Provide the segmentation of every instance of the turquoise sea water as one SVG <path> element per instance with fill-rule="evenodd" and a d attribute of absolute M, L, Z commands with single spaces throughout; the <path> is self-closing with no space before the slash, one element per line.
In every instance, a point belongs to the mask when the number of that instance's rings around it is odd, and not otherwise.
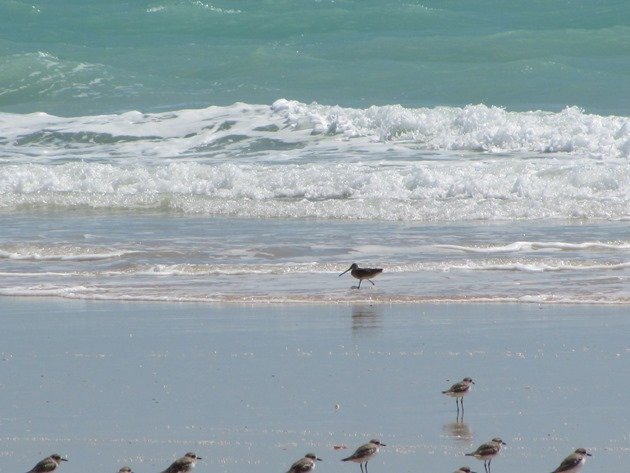
<path fill-rule="evenodd" d="M 210 301 L 412 302 L 465 300 L 628 304 L 630 256 L 630 4 L 626 1 L 549 1 L 527 2 L 469 1 L 216 1 L 168 0 L 144 2 L 44 1 L 34 3 L 11 0 L 0 5 L 0 294 L 81 298 Z M 385 268 L 376 285 L 354 290 L 349 276 L 336 277 L 352 263 Z"/>
<path fill-rule="evenodd" d="M 627 115 L 630 109 L 630 5 L 625 0 L 569 0 L 510 2 L 487 0 L 418 1 L 340 0 L 260 1 L 194 0 L 118 1 L 107 2 L 62 0 L 29 2 L 10 0 L 0 3 L 0 110 L 24 113 L 39 111 L 70 116 L 139 110 L 145 112 L 223 105 L 239 102 L 269 104 L 279 98 L 351 107 L 399 104 L 405 107 L 478 104 L 497 105 L 514 111 L 541 110 L 556 111 L 575 105 L 591 113 Z"/>

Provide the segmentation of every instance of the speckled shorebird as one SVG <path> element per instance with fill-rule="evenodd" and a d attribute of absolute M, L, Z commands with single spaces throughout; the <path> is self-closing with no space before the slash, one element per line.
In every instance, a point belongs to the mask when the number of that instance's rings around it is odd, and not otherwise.
<path fill-rule="evenodd" d="M 453 473 L 476 473 L 472 471 L 470 467 L 466 466 L 462 466 L 464 467 L 461 467 Z"/>
<path fill-rule="evenodd" d="M 67 459 L 63 458 L 58 454 L 53 454 L 37 463 L 28 473 L 43 473 L 55 471 L 59 466 L 61 461 L 67 461 Z"/>
<path fill-rule="evenodd" d="M 478 447 L 474 452 L 464 454 L 468 456 L 473 456 L 478 459 L 484 461 L 484 466 L 486 473 L 490 473 L 490 466 L 492 459 L 498 455 L 500 451 L 502 446 L 507 444 L 501 440 L 503 439 L 496 437 L 489 442 L 483 444 Z"/>
<path fill-rule="evenodd" d="M 119 473 L 133 473 L 131 468 L 127 466 L 123 466 L 125 467 L 120 468 L 118 472 Z"/>
<path fill-rule="evenodd" d="M 466 377 L 461 381 L 452 385 L 448 390 L 442 391 L 443 394 L 453 397 L 455 397 L 456 401 L 457 411 L 459 414 L 459 404 L 461 403 L 462 414 L 464 410 L 463 397 L 469 393 L 471 389 L 474 382 L 471 377 Z"/>
<path fill-rule="evenodd" d="M 286 473 L 305 473 L 313 471 L 316 465 L 316 461 L 323 461 L 313 453 L 307 453 L 304 457 L 292 464 L 290 468 Z"/>
<path fill-rule="evenodd" d="M 362 473 L 364 472 L 363 464 L 365 466 L 365 473 L 369 472 L 368 471 L 367 466 L 369 460 L 375 455 L 379 452 L 379 448 L 386 445 L 382 443 L 376 439 L 372 439 L 368 443 L 361 446 L 350 456 L 346 458 L 342 459 L 342 461 L 352 461 L 360 464 L 361 470 Z"/>
<path fill-rule="evenodd" d="M 353 263 L 348 269 L 339 275 L 340 276 L 350 271 L 352 276 L 357 279 L 359 279 L 359 284 L 357 288 L 359 290 L 362 280 L 368 280 L 372 285 L 376 285 L 370 280 L 378 275 L 383 272 L 383 268 L 359 268 L 357 264 Z"/>
<path fill-rule="evenodd" d="M 574 473 L 580 470 L 584 464 L 587 456 L 592 456 L 583 448 L 577 448 L 575 452 L 566 457 L 556 469 L 551 473 Z"/>
<path fill-rule="evenodd" d="M 193 452 L 188 452 L 182 457 L 173 462 L 167 469 L 161 473 L 186 473 L 192 470 L 195 466 L 197 460 L 202 459 Z"/>

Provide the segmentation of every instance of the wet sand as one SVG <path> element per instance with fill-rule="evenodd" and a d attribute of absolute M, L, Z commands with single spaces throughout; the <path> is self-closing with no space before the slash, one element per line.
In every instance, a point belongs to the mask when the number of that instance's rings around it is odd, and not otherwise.
<path fill-rule="evenodd" d="M 41 458 L 56 451 L 69 459 L 61 472 L 114 472 L 127 463 L 137 473 L 161 471 L 175 458 L 192 449 L 203 458 L 196 472 L 281 472 L 311 450 L 323 459 L 316 471 L 358 473 L 359 465 L 339 461 L 372 437 L 388 444 L 370 463 L 370 472 L 450 472 L 466 464 L 483 473 L 483 463 L 463 454 L 499 435 L 508 444 L 492 465 L 492 472 L 552 471 L 574 448 L 585 447 L 593 453 L 583 471 L 619 471 L 630 461 L 630 441 L 627 421 L 630 355 L 628 306 L 507 304 L 335 305 L 230 305 L 108 302 L 0 297 L 2 328 L 0 392 L 0 472 L 26 472 Z M 477 383 L 465 401 L 464 420 L 456 418 L 455 401 L 440 392 L 467 375 Z"/>

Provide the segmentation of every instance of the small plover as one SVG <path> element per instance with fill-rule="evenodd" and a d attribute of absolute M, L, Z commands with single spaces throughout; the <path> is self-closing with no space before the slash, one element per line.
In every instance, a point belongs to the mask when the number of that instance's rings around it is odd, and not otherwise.
<path fill-rule="evenodd" d="M 313 453 L 307 453 L 304 457 L 297 461 L 293 463 L 287 473 L 305 473 L 313 471 L 316 465 L 316 461 L 323 461 Z"/>
<path fill-rule="evenodd" d="M 453 473 L 476 473 L 472 471 L 470 467 L 466 466 L 462 466 L 464 467 L 461 467 Z"/>
<path fill-rule="evenodd" d="M 339 275 L 340 276 L 350 271 L 352 276 L 357 279 L 359 279 L 359 284 L 357 288 L 359 290 L 362 280 L 368 280 L 372 285 L 376 285 L 370 280 L 378 275 L 383 272 L 383 268 L 359 268 L 357 264 L 353 263 L 348 269 Z"/>
<path fill-rule="evenodd" d="M 577 448 L 575 452 L 566 457 L 556 469 L 551 473 L 574 473 L 580 470 L 584 464 L 587 456 L 592 456 L 583 448 Z"/>
<path fill-rule="evenodd" d="M 161 473 L 186 473 L 190 471 L 194 468 L 196 464 L 196 460 L 202 459 L 193 452 L 188 452 L 182 457 L 173 462 L 167 469 Z"/>
<path fill-rule="evenodd" d="M 28 473 L 43 473 L 55 471 L 60 464 L 61 461 L 67 461 L 67 459 L 63 458 L 58 454 L 55 453 L 45 458 L 37 463 Z"/>
<path fill-rule="evenodd" d="M 466 377 L 461 381 L 452 385 L 448 390 L 442 391 L 442 393 L 451 397 L 455 397 L 456 401 L 457 411 L 459 414 L 459 403 L 461 403 L 462 414 L 464 410 L 463 399 L 470 391 L 474 382 L 471 377 Z"/>
<path fill-rule="evenodd" d="M 467 456 L 473 456 L 478 459 L 484 461 L 484 468 L 486 473 L 490 473 L 490 466 L 492 459 L 498 455 L 500 451 L 502 446 L 507 444 L 501 440 L 503 439 L 496 437 L 489 442 L 483 444 L 478 447 L 474 452 L 464 454 Z"/>
<path fill-rule="evenodd" d="M 359 463 L 361 468 L 361 472 L 363 473 L 364 471 L 363 465 L 365 465 L 365 473 L 369 472 L 368 471 L 367 466 L 368 461 L 375 455 L 379 452 L 379 448 L 386 445 L 382 443 L 376 439 L 372 439 L 368 443 L 361 446 L 350 456 L 346 458 L 342 459 L 342 461 L 351 461 Z"/>
<path fill-rule="evenodd" d="M 121 468 L 120 468 L 118 472 L 119 473 L 133 473 L 130 467 L 126 466 L 125 466 Z"/>

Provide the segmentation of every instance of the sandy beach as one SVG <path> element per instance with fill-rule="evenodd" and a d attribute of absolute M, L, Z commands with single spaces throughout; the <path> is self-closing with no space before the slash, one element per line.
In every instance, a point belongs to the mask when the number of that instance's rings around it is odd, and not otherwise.
<path fill-rule="evenodd" d="M 625 379 L 630 351 L 627 335 L 630 324 L 625 306 L 508 304 L 364 305 L 232 305 L 106 302 L 0 297 L 3 326 L 0 389 L 1 418 L 0 472 L 27 471 L 40 459 L 56 451 L 70 460 L 62 465 L 63 472 L 114 471 L 128 463 L 136 473 L 159 471 L 190 449 L 202 457 L 196 472 L 286 471 L 291 463 L 312 450 L 322 459 L 317 472 L 357 472 L 359 465 L 339 462 L 357 446 L 375 437 L 387 445 L 370 463 L 370 472 L 452 471 L 465 464 L 483 472 L 482 462 L 463 455 L 494 436 L 500 436 L 508 444 L 492 466 L 494 472 L 552 471 L 575 447 L 587 447 L 593 454 L 584 471 L 617 471 L 628 461 L 627 386 Z M 471 376 L 476 384 L 465 400 L 464 422 L 457 420 L 454 400 L 440 393 L 465 376 Z"/>

